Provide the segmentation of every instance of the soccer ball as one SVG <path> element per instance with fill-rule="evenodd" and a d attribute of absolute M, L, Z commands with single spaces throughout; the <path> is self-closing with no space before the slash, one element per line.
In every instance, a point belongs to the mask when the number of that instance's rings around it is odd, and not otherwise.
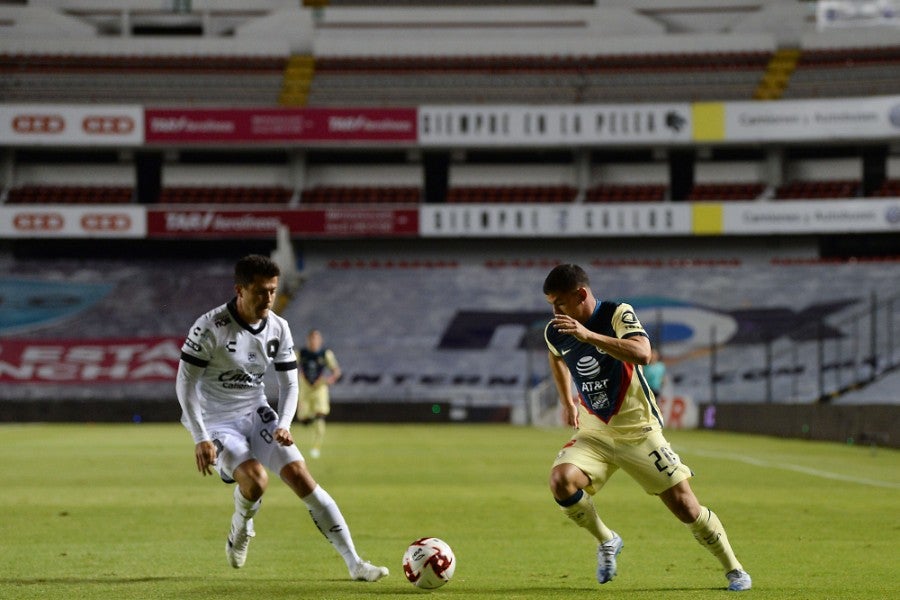
<path fill-rule="evenodd" d="M 455 555 L 447 543 L 435 537 L 427 537 L 416 540 L 410 544 L 403 557 L 402 565 L 405 576 L 414 586 L 425 589 L 434 589 L 442 586 L 450 580 L 455 572 L 456 562 Z"/>

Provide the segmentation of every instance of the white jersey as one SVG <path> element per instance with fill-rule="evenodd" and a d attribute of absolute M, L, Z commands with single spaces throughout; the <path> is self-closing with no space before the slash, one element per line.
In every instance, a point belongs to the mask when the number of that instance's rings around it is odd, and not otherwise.
<path fill-rule="evenodd" d="M 292 336 L 287 321 L 272 312 L 254 327 L 239 318 L 234 299 L 200 316 L 192 327 L 182 347 L 181 360 L 204 369 L 198 385 L 203 420 L 205 424 L 224 422 L 268 404 L 263 381 L 268 365 L 274 363 L 276 371 L 297 370 L 297 365 Z M 294 415 L 280 415 L 280 420 L 290 422 Z"/>

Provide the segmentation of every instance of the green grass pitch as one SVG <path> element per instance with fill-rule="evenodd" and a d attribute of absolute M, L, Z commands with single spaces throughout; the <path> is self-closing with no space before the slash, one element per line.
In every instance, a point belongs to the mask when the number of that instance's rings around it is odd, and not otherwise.
<path fill-rule="evenodd" d="M 228 567 L 223 548 L 231 511 L 230 487 L 196 472 L 190 435 L 177 424 L 81 425 L 0 425 L 0 512 L 0 598 L 5 599 L 349 599 L 437 597 L 465 599 L 696 599 L 729 597 L 719 565 L 655 498 L 647 495 L 623 473 L 618 473 L 596 500 L 603 517 L 626 540 L 616 579 L 602 587 L 594 581 L 595 543 L 556 509 L 546 485 L 549 465 L 568 435 L 566 430 L 487 425 L 370 425 L 330 424 L 322 458 L 310 462 L 313 474 L 338 502 L 351 527 L 358 550 L 367 559 L 390 567 L 392 576 L 374 584 L 349 581 L 343 562 L 313 525 L 304 508 L 280 481 L 272 480 L 256 522 L 256 534 L 244 569 Z M 692 482 L 699 499 L 720 514 L 738 556 L 753 576 L 754 588 L 745 597 L 779 599 L 900 598 L 900 451 L 722 433 L 668 431 L 669 440 L 696 474 Z M 432 593 L 416 589 L 403 578 L 399 562 L 410 540 L 435 535 L 451 544 L 459 561 L 454 580 Z M 311 433 L 297 424 L 294 430 L 302 448 Z"/>

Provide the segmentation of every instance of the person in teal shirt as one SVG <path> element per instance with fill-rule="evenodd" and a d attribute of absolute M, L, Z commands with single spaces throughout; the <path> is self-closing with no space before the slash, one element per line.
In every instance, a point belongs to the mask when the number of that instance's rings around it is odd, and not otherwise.
<path fill-rule="evenodd" d="M 659 396 L 666 376 L 666 368 L 665 364 L 660 358 L 659 352 L 653 348 L 651 355 L 650 363 L 642 367 L 645 378 L 654 396 Z"/>

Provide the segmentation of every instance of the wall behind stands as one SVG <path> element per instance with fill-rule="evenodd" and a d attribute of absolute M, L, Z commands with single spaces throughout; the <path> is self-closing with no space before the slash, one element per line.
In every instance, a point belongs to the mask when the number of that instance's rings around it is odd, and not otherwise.
<path fill-rule="evenodd" d="M 114 401 L 99 399 L 77 399 L 57 398 L 50 400 L 8 401 L 0 402 L 0 423 L 49 422 L 106 422 L 111 423 L 134 422 L 178 422 L 181 416 L 181 409 L 174 395 L 168 400 L 138 400 Z M 443 423 L 448 422 L 511 423 L 511 406 L 458 406 L 446 399 L 424 402 L 341 402 L 333 405 L 330 420 L 336 422 L 395 423 Z"/>
<path fill-rule="evenodd" d="M 824 441 L 900 448 L 900 405 L 845 405 L 809 404 L 752 404 L 730 403 L 713 405 L 705 404 L 700 407 L 702 427 L 717 430 Z"/>
<path fill-rule="evenodd" d="M 662 25 L 629 9 L 611 8 L 577 8 L 555 7 L 551 15 L 544 8 L 489 8 L 451 7 L 441 9 L 427 8 L 384 8 L 374 11 L 369 7 L 361 8 L 330 8 L 324 11 L 316 25 L 318 35 L 314 45 L 316 54 L 334 56 L 371 55 L 417 55 L 529 54 L 597 52 L 589 49 L 605 39 L 621 36 L 664 36 L 665 31 Z"/>

